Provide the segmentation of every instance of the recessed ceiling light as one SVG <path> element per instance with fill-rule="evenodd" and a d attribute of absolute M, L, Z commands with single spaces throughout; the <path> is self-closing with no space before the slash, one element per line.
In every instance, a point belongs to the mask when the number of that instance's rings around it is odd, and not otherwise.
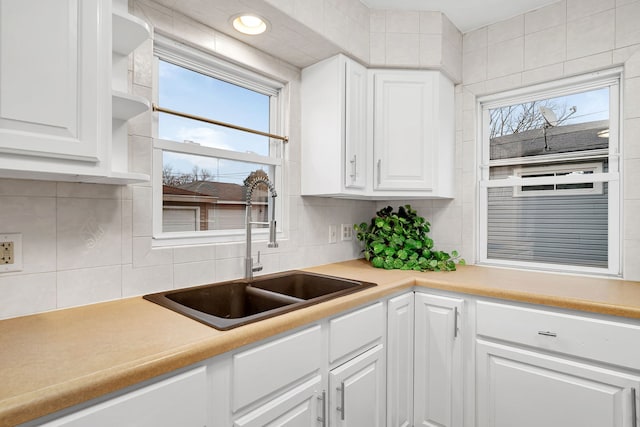
<path fill-rule="evenodd" d="M 256 35 L 264 33 L 268 28 L 268 23 L 265 19 L 253 14 L 239 14 L 241 15 L 236 15 L 231 18 L 232 24 L 235 29 L 240 32 L 244 34 L 252 35 Z"/>

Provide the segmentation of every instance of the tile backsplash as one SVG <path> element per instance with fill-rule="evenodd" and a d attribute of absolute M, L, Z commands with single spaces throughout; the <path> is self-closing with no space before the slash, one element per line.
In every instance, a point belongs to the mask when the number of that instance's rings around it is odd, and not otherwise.
<path fill-rule="evenodd" d="M 23 271 L 0 274 L 0 288 L 3 294 L 0 304 L 0 319 L 44 311 L 139 295 L 157 291 L 243 277 L 244 243 L 163 248 L 152 248 L 150 229 L 143 220 L 150 220 L 150 213 L 145 209 L 136 210 L 136 197 L 151 203 L 148 187 L 123 187 L 104 185 L 2 179 L 0 183 L 0 223 L 3 232 L 20 232 L 23 237 Z M 296 217 L 295 225 L 290 229 L 288 238 L 280 242 L 279 249 L 267 249 L 264 242 L 254 243 L 254 250 L 261 250 L 265 273 L 357 258 L 361 249 L 355 240 L 328 245 L 328 224 L 354 223 L 370 218 L 374 209 L 374 202 L 325 199 L 303 199 L 298 196 L 290 196 L 290 215 Z"/>

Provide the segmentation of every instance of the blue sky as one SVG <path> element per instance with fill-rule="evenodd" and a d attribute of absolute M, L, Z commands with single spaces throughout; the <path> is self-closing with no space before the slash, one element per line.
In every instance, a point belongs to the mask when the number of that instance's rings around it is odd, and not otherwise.
<path fill-rule="evenodd" d="M 262 131 L 269 132 L 269 97 L 259 93 L 197 73 L 161 60 L 159 66 L 160 81 L 158 102 L 160 106 Z M 269 140 L 265 137 L 166 114 L 160 112 L 158 138 L 182 142 L 186 141 L 206 146 L 229 150 L 254 153 L 269 156 Z M 252 171 L 262 166 L 238 162 L 214 159 L 200 156 L 190 156 L 164 152 L 164 163 L 172 165 L 174 173 L 190 173 L 196 164 L 200 169 L 207 169 L 221 181 L 240 183 Z"/>
<path fill-rule="evenodd" d="M 604 87 L 599 89 L 548 99 L 539 103 L 551 107 L 558 118 L 564 113 L 568 113 L 571 107 L 576 107 L 576 112 L 560 123 L 560 125 L 568 125 L 609 119 L 609 87 Z M 542 127 L 542 122 L 539 126 Z"/>

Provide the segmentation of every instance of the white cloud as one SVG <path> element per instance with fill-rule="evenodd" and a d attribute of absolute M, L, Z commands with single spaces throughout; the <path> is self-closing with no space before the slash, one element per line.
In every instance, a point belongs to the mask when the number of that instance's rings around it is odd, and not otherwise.
<path fill-rule="evenodd" d="M 227 141 L 227 136 L 224 132 L 210 128 L 204 127 L 181 127 L 176 131 L 176 135 L 173 139 L 179 141 L 191 141 L 204 146 L 228 150 L 233 150 L 232 146 Z"/>

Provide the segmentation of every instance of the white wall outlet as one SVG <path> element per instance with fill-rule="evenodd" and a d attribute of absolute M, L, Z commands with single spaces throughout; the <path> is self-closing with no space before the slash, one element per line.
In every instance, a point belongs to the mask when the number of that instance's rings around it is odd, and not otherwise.
<path fill-rule="evenodd" d="M 15 271 L 22 271 L 22 233 L 0 233 L 0 273 Z"/>
<path fill-rule="evenodd" d="M 349 241 L 353 239 L 353 225 L 351 224 L 341 224 L 341 240 L 344 241 Z"/>
<path fill-rule="evenodd" d="M 329 225 L 329 242 L 330 244 L 337 243 L 337 225 Z"/>

